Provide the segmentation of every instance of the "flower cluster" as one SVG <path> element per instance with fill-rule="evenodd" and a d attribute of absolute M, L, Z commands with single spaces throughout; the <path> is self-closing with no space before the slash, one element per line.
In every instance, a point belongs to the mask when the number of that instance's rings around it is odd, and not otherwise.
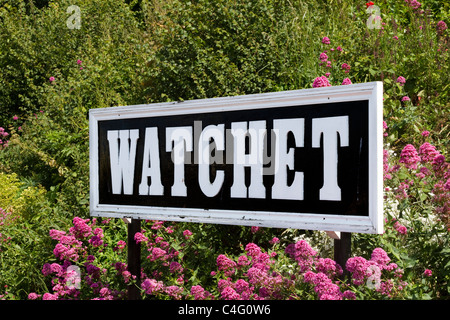
<path fill-rule="evenodd" d="M 8 143 L 9 141 L 4 138 L 7 138 L 9 135 L 9 133 L 5 131 L 6 130 L 2 127 L 0 127 L 0 150 L 4 149 L 4 148 L 8 147 Z"/>
<path fill-rule="evenodd" d="M 446 23 L 442 20 L 438 22 L 436 27 L 437 29 L 438 34 L 441 34 L 442 35 L 447 28 L 448 28 Z"/>
<path fill-rule="evenodd" d="M 386 149 L 383 155 L 384 160 L 383 164 L 385 180 L 390 179 L 392 174 L 400 171 L 402 177 L 410 176 L 399 180 L 393 190 L 396 199 L 399 200 L 409 199 L 413 196 L 422 196 L 422 201 L 429 199 L 430 203 L 433 207 L 439 218 L 450 231 L 450 165 L 436 147 L 429 142 L 425 142 L 419 146 L 418 150 L 411 144 L 406 145 L 402 150 L 400 155 L 399 164 L 389 166 L 389 155 Z M 418 190 L 426 185 L 430 192 L 429 196 Z M 407 230 L 406 227 L 395 228 L 401 234 L 406 234 Z M 429 137 L 429 132 L 423 130 L 422 137 Z"/>
<path fill-rule="evenodd" d="M 417 151 L 413 145 L 409 144 L 403 148 L 403 149 L 400 156 L 400 161 L 398 162 L 405 164 L 405 167 L 408 168 L 413 169 L 417 169 L 417 163 L 421 160 L 419 156 L 418 155 Z"/>
<path fill-rule="evenodd" d="M 247 300 L 278 299 L 282 298 L 282 290 L 292 285 L 292 281 L 284 277 L 279 273 L 271 270 L 272 265 L 276 262 L 272 259 L 275 257 L 275 252 L 270 254 L 263 252 L 259 246 L 253 243 L 248 243 L 245 248 L 246 253 L 237 259 L 237 263 L 221 255 L 220 262 L 218 257 L 218 269 L 219 273 L 213 272 L 212 274 L 220 278 L 220 271 L 226 271 L 222 273 L 227 279 L 218 279 L 218 289 L 221 299 L 230 300 Z M 246 279 L 238 279 L 235 281 L 230 277 L 238 272 L 242 273 Z M 226 272 L 231 269 L 236 269 L 235 273 Z M 228 269 L 223 270 L 224 262 Z"/>
<path fill-rule="evenodd" d="M 314 81 L 312 86 L 314 87 L 312 88 L 325 87 L 331 86 L 331 84 L 329 82 L 327 77 L 325 76 L 320 76 L 322 77 L 317 77 Z"/>
<path fill-rule="evenodd" d="M 321 41 L 325 46 L 325 50 L 319 54 L 319 59 L 320 61 L 319 66 L 323 66 L 325 69 L 325 75 L 323 76 L 316 77 L 312 85 L 313 88 L 323 87 L 327 87 L 332 85 L 330 81 L 333 69 L 337 73 L 342 72 L 345 74 L 349 73 L 351 66 L 345 62 L 340 64 L 335 63 L 341 59 L 341 54 L 343 50 L 341 46 L 334 48 L 330 48 L 331 40 L 327 37 L 323 37 Z M 347 77 L 342 81 L 342 85 L 347 85 L 352 84 L 351 80 Z M 338 82 L 335 83 L 338 84 Z"/>
<path fill-rule="evenodd" d="M 96 226 L 96 219 L 91 220 L 74 217 L 73 224 L 68 233 L 54 229 L 50 230 L 50 237 L 54 240 L 58 241 L 53 251 L 54 255 L 62 263 L 45 263 L 42 269 L 42 274 L 48 277 L 52 277 L 51 282 L 52 292 L 48 292 L 43 294 L 30 293 L 28 297 L 30 299 L 54 300 L 69 299 L 81 299 L 89 296 L 95 300 L 109 300 L 124 299 L 126 291 L 122 289 L 115 288 L 111 288 L 108 279 L 108 270 L 96 263 L 96 257 L 89 251 L 101 252 L 106 245 L 104 242 L 104 236 L 103 229 Z M 120 262 L 111 264 L 118 271 L 117 276 L 123 279 L 123 283 L 127 283 L 131 276 L 126 269 L 126 265 Z M 119 246 L 123 248 L 124 244 L 120 242 Z"/>
<path fill-rule="evenodd" d="M 357 286 L 365 285 L 369 288 L 375 290 L 383 295 L 391 298 L 398 294 L 407 286 L 407 282 L 401 280 L 404 271 L 395 263 L 390 263 L 391 260 L 385 251 L 379 247 L 373 250 L 370 260 L 367 260 L 362 257 L 353 257 L 349 259 L 346 264 L 346 269 L 351 273 L 352 281 Z"/>
<path fill-rule="evenodd" d="M 299 292 L 308 292 L 308 298 L 326 300 L 356 299 L 355 290 L 344 281 L 342 268 L 332 259 L 319 256 L 317 251 L 304 239 L 286 246 L 284 252 L 266 251 L 254 243 L 247 243 L 242 254 L 234 258 L 221 253 L 216 258 L 217 270 L 210 273 L 217 279 L 217 288 L 209 291 L 199 284 L 188 286 L 188 281 L 183 279 L 185 268 L 179 252 L 175 253 L 171 245 L 164 241 L 164 235 L 173 233 L 177 227 L 173 225 L 167 227 L 160 221 L 148 222 L 151 227 L 136 234 L 136 241 L 147 247 L 151 252 L 148 264 L 141 271 L 141 283 L 136 283 L 137 277 L 128 271 L 127 264 L 119 261 L 111 264 L 112 269 L 105 268 L 94 255 L 101 253 L 106 244 L 98 246 L 99 239 L 105 241 L 104 230 L 96 226 L 96 220 L 75 218 L 68 233 L 57 230 L 51 230 L 51 237 L 57 241 L 55 256 L 62 261 L 44 264 L 42 274 L 51 278 L 51 291 L 43 294 L 29 293 L 29 299 L 57 300 L 62 299 L 84 299 L 88 297 L 92 299 L 108 300 L 125 299 L 128 285 L 139 285 L 143 297 L 151 297 L 161 299 L 182 299 L 211 300 L 215 299 L 236 300 L 300 299 Z M 351 274 L 352 286 L 369 286 L 378 293 L 390 297 L 395 297 L 407 284 L 401 280 L 402 271 L 381 248 L 376 248 L 372 253 L 370 260 L 360 257 L 349 258 L 346 267 Z M 179 239 L 194 238 L 193 232 L 179 231 Z M 126 244 L 121 239 L 112 251 L 119 254 Z M 274 238 L 269 242 L 276 248 L 279 244 L 279 238 Z M 186 249 L 190 244 L 183 243 L 180 248 Z M 159 231 L 150 235 L 148 230 Z M 288 270 L 284 269 L 286 265 L 291 265 Z"/>
<path fill-rule="evenodd" d="M 421 3 L 416 0 L 405 0 L 405 1 L 409 7 L 410 7 L 414 10 L 418 10 L 421 6 Z"/>
<path fill-rule="evenodd" d="M 399 76 L 396 81 L 398 83 L 399 83 L 400 86 L 402 86 L 406 83 L 406 79 L 402 76 Z"/>

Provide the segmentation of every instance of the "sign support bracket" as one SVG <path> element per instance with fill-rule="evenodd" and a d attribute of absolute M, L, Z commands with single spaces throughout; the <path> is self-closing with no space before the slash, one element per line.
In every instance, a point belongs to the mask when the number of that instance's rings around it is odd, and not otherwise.
<path fill-rule="evenodd" d="M 347 232 L 341 232 L 340 235 L 340 239 L 334 239 L 334 259 L 342 268 L 344 273 L 342 274 L 345 276 L 347 272 L 346 273 L 346 268 L 345 268 L 347 260 L 350 258 L 351 254 L 351 233 Z"/>

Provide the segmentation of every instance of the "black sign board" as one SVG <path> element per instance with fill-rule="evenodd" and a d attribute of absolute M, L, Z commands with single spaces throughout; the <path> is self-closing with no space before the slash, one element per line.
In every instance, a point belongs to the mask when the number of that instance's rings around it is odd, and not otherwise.
<path fill-rule="evenodd" d="M 186 101 L 182 102 L 95 109 L 90 111 L 91 175 L 91 216 L 129 217 L 141 219 L 186 221 L 353 232 L 382 233 L 382 120 L 381 83 L 375 82 L 365 84 L 301 90 L 244 96 Z"/>

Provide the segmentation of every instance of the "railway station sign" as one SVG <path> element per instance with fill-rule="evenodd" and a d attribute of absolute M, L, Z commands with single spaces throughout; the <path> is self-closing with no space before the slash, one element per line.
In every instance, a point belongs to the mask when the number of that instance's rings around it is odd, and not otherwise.
<path fill-rule="evenodd" d="M 241 225 L 348 232 L 383 233 L 382 204 L 382 82 L 360 84 L 197 100 L 95 109 L 90 110 L 90 187 L 91 215 L 96 216 Z"/>

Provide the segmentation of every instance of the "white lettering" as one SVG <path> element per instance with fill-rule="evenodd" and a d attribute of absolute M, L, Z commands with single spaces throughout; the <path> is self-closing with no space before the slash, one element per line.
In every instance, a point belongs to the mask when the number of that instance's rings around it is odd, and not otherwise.
<path fill-rule="evenodd" d="M 199 139 L 198 156 L 199 162 L 198 166 L 199 176 L 198 178 L 200 187 L 203 193 L 208 197 L 213 197 L 218 194 L 223 184 L 225 175 L 223 170 L 217 170 L 214 182 L 210 182 L 210 166 L 211 162 L 210 145 L 210 140 L 213 139 L 215 143 L 216 152 L 225 150 L 224 125 L 220 124 L 218 125 L 210 125 L 204 128 L 200 135 Z"/>
<path fill-rule="evenodd" d="M 276 166 L 274 182 L 272 189 L 272 199 L 279 199 L 303 200 L 304 196 L 304 176 L 303 172 L 295 172 L 294 179 L 291 185 L 288 185 L 287 174 L 287 169 L 294 170 L 294 148 L 287 149 L 288 135 L 290 131 L 294 135 L 296 147 L 304 147 L 304 118 L 296 118 L 294 119 L 284 119 L 274 120 L 274 130 L 276 137 L 275 157 L 276 161 Z"/>
<path fill-rule="evenodd" d="M 164 188 L 161 182 L 160 162 L 158 132 L 157 127 L 153 127 L 145 129 L 145 141 L 143 155 L 143 160 L 142 175 L 141 182 L 139 186 L 139 195 L 163 195 Z M 150 176 L 151 180 L 150 187 L 148 182 Z"/>
<path fill-rule="evenodd" d="M 266 133 L 266 121 L 250 121 L 248 130 L 247 127 L 247 122 L 235 122 L 231 124 L 231 132 L 234 137 L 233 179 L 233 183 L 231 187 L 231 197 L 238 198 L 247 198 L 247 192 L 248 190 L 248 198 L 265 198 L 265 188 L 263 184 L 263 159 L 264 137 Z M 250 167 L 250 186 L 247 188 L 245 184 L 245 167 Z M 246 136 L 249 136 L 249 154 L 245 154 Z"/>
<path fill-rule="evenodd" d="M 185 152 L 192 152 L 193 148 L 192 127 L 188 126 L 186 127 L 172 127 L 166 128 L 166 151 L 168 152 L 172 151 L 172 158 L 174 165 L 174 182 L 171 188 L 171 194 L 174 196 L 180 196 L 187 197 L 187 189 L 185 183 L 185 172 L 184 168 L 185 164 Z M 172 147 L 172 142 L 174 143 L 173 148 Z"/>
<path fill-rule="evenodd" d="M 313 119 L 312 124 L 312 147 L 319 148 L 322 134 L 323 134 L 323 159 L 324 167 L 323 171 L 324 181 L 323 186 L 320 190 L 320 200 L 341 201 L 341 190 L 338 185 L 337 167 L 338 161 L 338 135 L 339 133 L 341 147 L 349 146 L 349 123 L 348 116 L 340 116 L 338 117 L 330 117 Z"/>
<path fill-rule="evenodd" d="M 112 186 L 112 194 L 122 194 L 122 181 L 123 183 L 123 193 L 130 196 L 133 192 L 134 170 L 135 166 L 136 146 L 139 136 L 139 132 L 138 128 L 133 130 L 113 130 L 107 132 L 107 138 L 109 143 L 110 155 L 110 162 Z"/>

